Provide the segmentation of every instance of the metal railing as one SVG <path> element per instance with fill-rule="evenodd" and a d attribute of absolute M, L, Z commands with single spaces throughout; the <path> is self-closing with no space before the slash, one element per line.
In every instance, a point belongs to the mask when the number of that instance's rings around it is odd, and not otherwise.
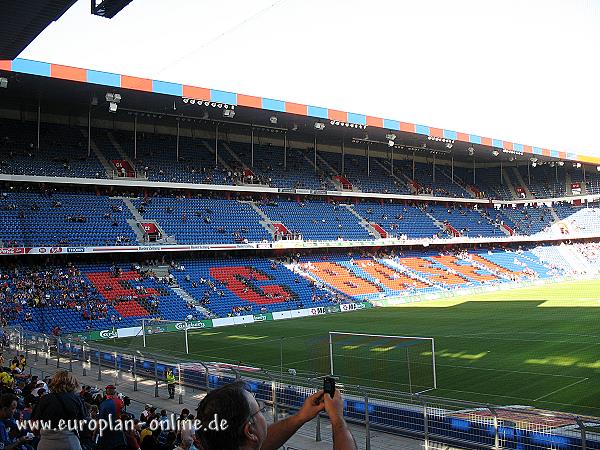
<path fill-rule="evenodd" d="M 357 440 L 363 441 L 365 450 L 373 448 L 372 435 L 376 432 L 422 439 L 427 450 L 433 442 L 468 448 L 505 449 L 577 449 L 600 448 L 600 418 L 562 413 L 475 403 L 359 386 L 344 385 L 342 389 L 344 397 L 344 414 L 347 421 L 358 426 Z M 166 368 L 173 369 L 177 382 L 176 394 L 181 405 L 188 389 L 209 391 L 236 380 L 243 380 L 256 397 L 271 406 L 273 421 L 300 408 L 306 398 L 321 387 L 323 381 L 316 377 L 210 362 L 187 362 L 135 349 L 123 350 L 95 343 L 78 342 L 64 338 L 53 337 L 16 328 L 5 329 L 11 349 L 33 359 L 39 365 L 48 366 L 48 374 L 59 368 L 71 371 L 80 371 L 83 376 L 97 375 L 97 380 L 101 382 L 107 371 L 112 371 L 111 382 L 121 386 L 129 383 L 137 393 L 141 382 L 152 390 L 143 393 L 158 397 Z M 327 418 L 324 414 L 315 419 L 314 439 L 319 442 L 331 429 L 320 425 Z"/>

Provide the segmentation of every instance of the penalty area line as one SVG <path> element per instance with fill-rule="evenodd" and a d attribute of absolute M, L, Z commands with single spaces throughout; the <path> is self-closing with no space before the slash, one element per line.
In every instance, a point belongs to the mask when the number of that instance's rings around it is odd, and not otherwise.
<path fill-rule="evenodd" d="M 533 400 L 534 402 L 550 396 L 561 391 L 574 386 L 590 379 L 586 377 L 586 378 L 581 379 L 568 385 L 553 391 L 547 394 L 537 398 Z"/>

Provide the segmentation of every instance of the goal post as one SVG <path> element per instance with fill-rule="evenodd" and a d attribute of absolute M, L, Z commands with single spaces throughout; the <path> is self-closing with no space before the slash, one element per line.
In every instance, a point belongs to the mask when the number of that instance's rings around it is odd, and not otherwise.
<path fill-rule="evenodd" d="M 331 375 L 339 378 L 341 383 L 366 386 L 378 385 L 378 387 L 412 393 L 423 393 L 437 388 L 437 382 L 435 360 L 435 342 L 433 337 L 418 337 L 383 335 L 330 331 L 328 338 L 329 371 Z"/>

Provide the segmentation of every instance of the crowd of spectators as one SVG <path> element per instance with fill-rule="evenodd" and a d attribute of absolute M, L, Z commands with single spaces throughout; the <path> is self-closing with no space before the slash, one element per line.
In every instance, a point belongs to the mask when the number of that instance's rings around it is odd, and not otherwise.
<path fill-rule="evenodd" d="M 11 323 L 22 318 L 27 322 L 33 320 L 32 309 L 39 309 L 54 307 L 78 311 L 84 320 L 106 319 L 108 312 L 108 304 L 77 268 L 69 264 L 62 268 L 30 269 L 19 268 L 7 269 L 0 269 L 0 314 Z M 48 318 L 49 323 L 52 318 Z"/>

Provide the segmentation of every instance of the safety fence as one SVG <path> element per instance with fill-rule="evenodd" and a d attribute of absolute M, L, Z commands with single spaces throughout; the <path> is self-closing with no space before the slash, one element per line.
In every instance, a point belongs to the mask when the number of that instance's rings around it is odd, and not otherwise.
<path fill-rule="evenodd" d="M 358 437 L 367 449 L 374 448 L 372 438 L 374 432 L 379 432 L 422 439 L 427 449 L 433 441 L 457 447 L 474 448 L 539 450 L 546 449 L 600 449 L 600 418 L 539 410 L 523 407 L 495 406 L 359 386 L 344 385 L 340 388 L 344 396 L 344 414 L 346 419 L 361 429 Z M 322 386 L 322 377 L 280 372 L 217 362 L 183 362 L 167 357 L 137 350 L 122 350 L 95 343 L 76 342 L 13 328 L 4 332 L 8 335 L 10 348 L 39 363 L 73 371 L 81 370 L 84 377 L 96 373 L 98 382 L 106 375 L 107 370 L 112 371 L 115 383 L 133 383 L 133 391 L 137 391 L 139 382 L 154 384 L 154 397 L 159 397 L 159 390 L 168 369 L 174 371 L 176 382 L 176 394 L 182 404 L 188 389 L 209 391 L 236 380 L 243 380 L 257 399 L 265 401 L 272 409 L 273 421 L 299 409 L 306 398 Z M 321 425 L 324 417 L 317 417 L 313 436 L 319 442 L 330 429 Z"/>

